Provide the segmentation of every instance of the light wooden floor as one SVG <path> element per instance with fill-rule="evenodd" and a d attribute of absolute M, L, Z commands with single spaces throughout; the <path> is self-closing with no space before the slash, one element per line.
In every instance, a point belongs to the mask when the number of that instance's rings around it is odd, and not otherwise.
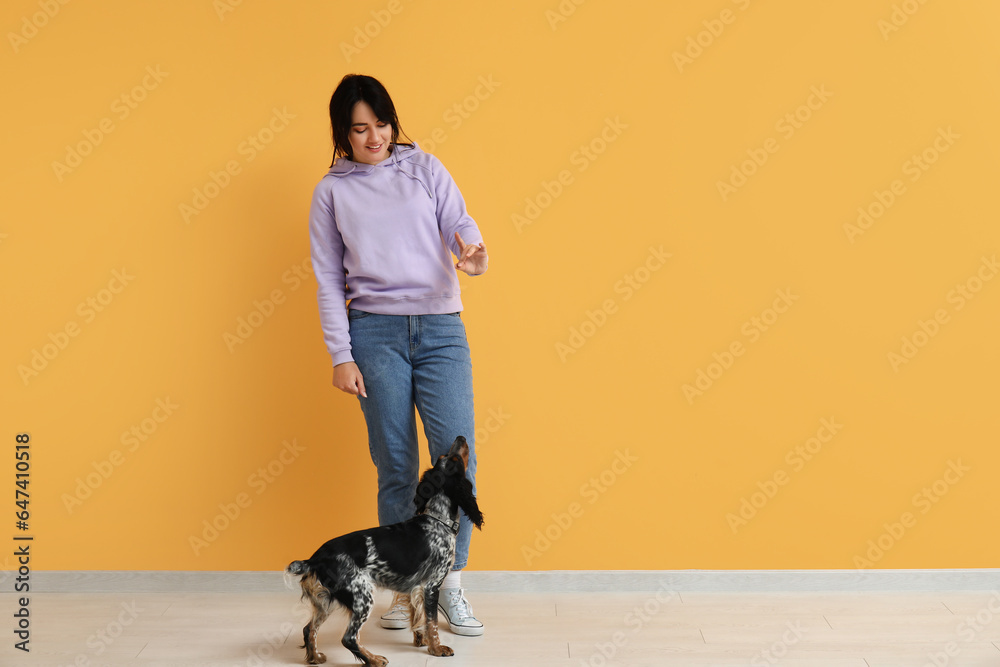
<path fill-rule="evenodd" d="M 408 644 L 409 632 L 381 629 L 373 614 L 362 633 L 362 641 L 371 651 L 388 657 L 392 667 L 495 667 L 521 665 L 610 667 L 616 665 L 672 665 L 697 666 L 764 665 L 838 667 L 1000 666 L 1000 592 L 834 593 L 478 593 L 472 591 L 467 595 L 487 630 L 480 638 L 458 637 L 443 629 L 441 639 L 455 650 L 455 658 L 435 658 Z M 139 593 L 134 595 L 98 593 L 43 593 L 31 595 L 31 653 L 13 650 L 16 601 L 12 592 L 0 595 L 4 621 L 0 665 L 68 665 L 193 666 L 208 665 L 246 666 L 303 664 L 304 652 L 300 647 L 304 608 L 294 592 L 279 593 Z M 338 643 L 346 618 L 335 615 L 320 630 L 320 649 L 328 655 L 328 665 L 356 665 L 351 655 Z M 379 592 L 377 614 L 384 610 L 389 595 Z"/>

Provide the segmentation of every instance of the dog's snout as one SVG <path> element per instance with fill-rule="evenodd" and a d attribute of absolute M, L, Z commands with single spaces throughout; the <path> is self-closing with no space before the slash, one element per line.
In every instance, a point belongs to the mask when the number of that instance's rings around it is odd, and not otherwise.
<path fill-rule="evenodd" d="M 466 439 L 464 436 L 458 435 L 454 441 L 448 456 L 459 456 L 461 459 L 465 468 L 468 469 L 469 463 L 469 447 Z"/>

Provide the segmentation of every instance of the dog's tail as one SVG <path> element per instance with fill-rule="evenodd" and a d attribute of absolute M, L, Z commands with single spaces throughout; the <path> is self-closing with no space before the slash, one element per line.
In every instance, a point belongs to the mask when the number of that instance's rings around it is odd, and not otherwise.
<path fill-rule="evenodd" d="M 284 582 L 287 588 L 294 591 L 295 587 L 294 577 L 301 576 L 307 574 L 311 571 L 308 561 L 296 560 L 289 564 L 284 571 Z"/>
<path fill-rule="evenodd" d="M 411 629 L 417 630 L 423 628 L 425 624 L 425 615 L 424 592 L 423 586 L 416 586 L 410 592 Z"/>

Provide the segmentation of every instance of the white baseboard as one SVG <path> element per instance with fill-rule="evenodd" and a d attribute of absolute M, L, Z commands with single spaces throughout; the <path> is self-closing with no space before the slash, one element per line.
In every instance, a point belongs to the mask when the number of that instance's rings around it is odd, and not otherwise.
<path fill-rule="evenodd" d="M 1000 569 L 937 569 L 933 570 L 689 570 L 631 571 L 463 571 L 463 588 L 487 592 L 599 592 L 656 591 L 661 590 L 719 592 L 909 591 L 1000 590 Z M 36 571 L 31 573 L 31 591 L 35 593 L 58 592 L 76 593 L 91 592 L 204 592 L 237 593 L 286 591 L 281 571 Z M 1 573 L 0 579 L 9 579 L 11 573 Z"/>

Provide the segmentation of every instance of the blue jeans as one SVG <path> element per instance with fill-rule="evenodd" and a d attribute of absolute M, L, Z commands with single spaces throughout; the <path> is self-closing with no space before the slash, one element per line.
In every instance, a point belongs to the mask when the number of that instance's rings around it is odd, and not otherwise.
<path fill-rule="evenodd" d="M 367 397 L 357 396 L 367 424 L 371 457 L 377 469 L 379 524 L 386 525 L 406 520 L 414 515 L 416 489 L 420 475 L 415 409 L 419 411 L 427 439 L 431 464 L 448 451 L 457 435 L 465 436 L 470 449 L 467 476 L 475 488 L 476 459 L 471 358 L 464 325 L 459 313 L 423 315 L 383 315 L 349 308 L 348 317 L 353 357 L 362 375 Z M 454 570 L 462 569 L 467 565 L 472 522 L 461 512 Z"/>

